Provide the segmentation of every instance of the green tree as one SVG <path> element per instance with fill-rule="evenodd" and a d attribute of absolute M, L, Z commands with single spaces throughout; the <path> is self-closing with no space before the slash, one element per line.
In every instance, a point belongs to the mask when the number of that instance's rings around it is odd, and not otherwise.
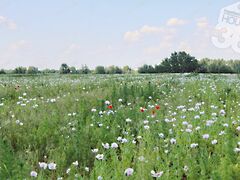
<path fill-rule="evenodd" d="M 0 72 L 0 74 L 6 74 L 6 71 L 3 69 L 1 69 Z"/>
<path fill-rule="evenodd" d="M 129 74 L 133 71 L 132 70 L 129 66 L 124 66 L 123 69 L 123 73 L 125 74 Z"/>
<path fill-rule="evenodd" d="M 171 54 L 170 58 L 167 58 L 161 63 L 168 72 L 176 73 L 193 72 L 197 71 L 197 70 L 199 66 L 197 59 L 195 57 L 191 56 L 185 52 L 183 51 L 181 52 L 175 52 Z"/>
<path fill-rule="evenodd" d="M 139 71 L 137 72 L 142 73 L 156 73 L 156 72 L 153 66 L 145 64 L 137 70 Z"/>
<path fill-rule="evenodd" d="M 68 65 L 65 63 L 63 63 L 60 68 L 60 74 L 69 74 L 70 73 L 70 69 Z"/>
<path fill-rule="evenodd" d="M 91 73 L 91 71 L 88 67 L 87 65 L 82 65 L 82 66 L 80 70 L 80 74 L 87 74 Z"/>
<path fill-rule="evenodd" d="M 14 69 L 13 72 L 15 74 L 26 74 L 27 70 L 26 67 L 18 67 Z"/>
<path fill-rule="evenodd" d="M 39 73 L 39 71 L 37 67 L 31 66 L 29 68 L 28 66 L 27 73 L 28 74 L 35 74 Z"/>
<path fill-rule="evenodd" d="M 106 72 L 104 66 L 97 66 L 95 69 L 95 73 L 98 74 L 105 74 Z"/>

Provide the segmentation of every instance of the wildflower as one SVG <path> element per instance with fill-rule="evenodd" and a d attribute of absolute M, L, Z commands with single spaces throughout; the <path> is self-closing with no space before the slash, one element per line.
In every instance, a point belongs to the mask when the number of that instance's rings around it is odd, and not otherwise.
<path fill-rule="evenodd" d="M 133 174 L 134 170 L 131 168 L 127 168 L 124 172 L 125 175 L 127 176 L 131 176 Z"/>
<path fill-rule="evenodd" d="M 137 159 L 140 161 L 144 161 L 145 160 L 144 156 L 141 156 Z"/>
<path fill-rule="evenodd" d="M 239 153 L 240 152 L 240 148 L 236 148 L 235 147 L 234 152 Z"/>
<path fill-rule="evenodd" d="M 98 149 L 93 149 L 91 150 L 93 153 L 97 153 L 98 151 Z"/>
<path fill-rule="evenodd" d="M 31 177 L 37 177 L 38 173 L 35 171 L 31 171 L 30 174 Z"/>
<path fill-rule="evenodd" d="M 140 107 L 140 111 L 143 112 L 146 110 L 142 107 Z"/>
<path fill-rule="evenodd" d="M 48 163 L 43 162 L 39 162 L 39 167 L 43 169 L 46 169 L 48 165 L 46 164 Z"/>
<path fill-rule="evenodd" d="M 129 117 L 128 119 L 127 117 L 126 122 L 131 122 L 132 121 Z"/>
<path fill-rule="evenodd" d="M 192 148 L 195 148 L 199 145 L 197 143 L 193 143 L 189 146 Z"/>
<path fill-rule="evenodd" d="M 112 105 L 108 105 L 108 109 L 112 109 L 114 107 Z"/>
<path fill-rule="evenodd" d="M 85 171 L 89 172 L 89 167 L 85 167 Z"/>
<path fill-rule="evenodd" d="M 163 175 L 163 171 L 157 172 L 156 173 L 153 169 L 151 172 L 151 176 L 155 178 L 158 178 L 162 176 Z"/>
<path fill-rule="evenodd" d="M 209 134 L 205 134 L 201 137 L 203 137 L 203 139 L 208 139 L 209 138 Z"/>
<path fill-rule="evenodd" d="M 90 112 L 94 112 L 98 111 L 94 108 L 90 110 L 92 111 Z"/>
<path fill-rule="evenodd" d="M 160 109 L 160 105 L 156 105 L 155 107 L 158 111 Z"/>
<path fill-rule="evenodd" d="M 98 176 L 97 179 L 98 180 L 103 180 L 102 176 Z"/>
<path fill-rule="evenodd" d="M 56 170 L 56 164 L 54 163 L 49 163 L 48 165 L 48 169 L 51 170 Z"/>
<path fill-rule="evenodd" d="M 66 171 L 66 174 L 69 174 L 71 170 L 69 167 Z"/>
<path fill-rule="evenodd" d="M 122 141 L 122 137 L 118 137 L 117 140 L 118 141 Z"/>
<path fill-rule="evenodd" d="M 162 133 L 160 133 L 158 134 L 160 138 L 164 138 L 164 134 Z"/>
<path fill-rule="evenodd" d="M 146 126 L 145 124 L 144 129 L 148 130 L 150 128 L 147 124 Z"/>
<path fill-rule="evenodd" d="M 239 126 L 235 129 L 238 131 L 240 131 L 240 126 Z"/>
<path fill-rule="evenodd" d="M 122 99 L 118 99 L 119 103 L 120 102 L 124 101 Z"/>
<path fill-rule="evenodd" d="M 170 140 L 171 145 L 172 144 L 176 144 L 176 139 L 172 138 Z"/>
<path fill-rule="evenodd" d="M 189 169 L 188 166 L 185 165 L 183 169 L 186 173 Z"/>
<path fill-rule="evenodd" d="M 110 105 L 110 101 L 106 100 L 105 103 L 106 105 Z"/>
<path fill-rule="evenodd" d="M 104 156 L 103 154 L 97 154 L 96 157 L 96 159 L 101 160 L 103 160 Z"/>
<path fill-rule="evenodd" d="M 123 143 L 127 143 L 129 141 L 125 138 L 124 138 L 120 141 Z"/>
<path fill-rule="evenodd" d="M 221 111 L 219 112 L 221 116 L 224 116 L 226 114 L 225 110 L 221 109 L 223 110 L 219 110 Z"/>
<path fill-rule="evenodd" d="M 112 143 L 111 146 L 112 149 L 114 149 L 118 148 L 118 144 L 116 143 Z"/>
<path fill-rule="evenodd" d="M 78 161 L 76 161 L 72 163 L 74 166 L 78 166 L 79 162 L 78 164 Z"/>
<path fill-rule="evenodd" d="M 216 140 L 212 140 L 211 142 L 213 145 L 217 144 L 218 141 L 215 139 Z"/>
<path fill-rule="evenodd" d="M 104 144 L 103 142 L 102 145 L 105 149 L 109 149 L 110 148 L 109 143 Z"/>
<path fill-rule="evenodd" d="M 219 134 L 220 136 L 225 134 L 224 130 L 223 132 L 222 130 Z"/>

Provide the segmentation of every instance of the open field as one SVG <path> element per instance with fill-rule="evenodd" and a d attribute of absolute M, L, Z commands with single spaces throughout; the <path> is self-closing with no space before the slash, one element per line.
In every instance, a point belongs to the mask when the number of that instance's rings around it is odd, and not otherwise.
<path fill-rule="evenodd" d="M 136 179 L 151 179 L 155 178 L 164 179 L 240 179 L 240 173 L 240 78 L 236 75 L 163 74 L 159 75 L 72 75 L 62 76 L 58 75 L 46 76 L 0 76 L 0 179 L 30 179 L 35 177 L 39 179 Z"/>

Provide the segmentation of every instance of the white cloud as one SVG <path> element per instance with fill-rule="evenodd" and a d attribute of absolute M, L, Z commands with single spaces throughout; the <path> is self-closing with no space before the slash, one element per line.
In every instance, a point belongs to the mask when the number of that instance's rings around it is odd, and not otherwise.
<path fill-rule="evenodd" d="M 124 34 L 124 39 L 125 41 L 134 42 L 139 40 L 141 36 L 141 33 L 138 31 L 129 31 Z"/>
<path fill-rule="evenodd" d="M 139 40 L 147 34 L 166 34 L 171 33 L 176 30 L 172 29 L 171 29 L 167 27 L 163 27 L 153 26 L 146 25 L 142 26 L 140 29 L 133 31 L 129 31 L 124 34 L 124 40 L 130 42 L 135 42 Z"/>
<path fill-rule="evenodd" d="M 0 16 L 0 25 L 2 25 L 6 27 L 11 30 L 15 30 L 17 28 L 17 24 L 13 21 L 4 16 Z"/>
<path fill-rule="evenodd" d="M 166 26 L 179 26 L 184 25 L 188 22 L 187 21 L 182 19 L 176 18 L 172 18 L 168 20 L 166 24 L 168 25 Z"/>
<path fill-rule="evenodd" d="M 208 19 L 206 17 L 203 17 L 196 19 L 196 24 L 198 28 L 207 28 L 209 25 Z"/>

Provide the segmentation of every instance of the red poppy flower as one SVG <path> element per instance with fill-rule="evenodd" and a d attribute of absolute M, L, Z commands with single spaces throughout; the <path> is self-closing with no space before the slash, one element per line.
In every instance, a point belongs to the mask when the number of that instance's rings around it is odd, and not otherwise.
<path fill-rule="evenodd" d="M 144 108 L 141 107 L 140 110 L 142 112 L 144 112 Z"/>
<path fill-rule="evenodd" d="M 158 111 L 160 109 L 160 105 L 156 105 L 155 107 Z"/>
<path fill-rule="evenodd" d="M 114 106 L 110 105 L 109 104 L 108 109 L 112 109 L 113 107 Z"/>

